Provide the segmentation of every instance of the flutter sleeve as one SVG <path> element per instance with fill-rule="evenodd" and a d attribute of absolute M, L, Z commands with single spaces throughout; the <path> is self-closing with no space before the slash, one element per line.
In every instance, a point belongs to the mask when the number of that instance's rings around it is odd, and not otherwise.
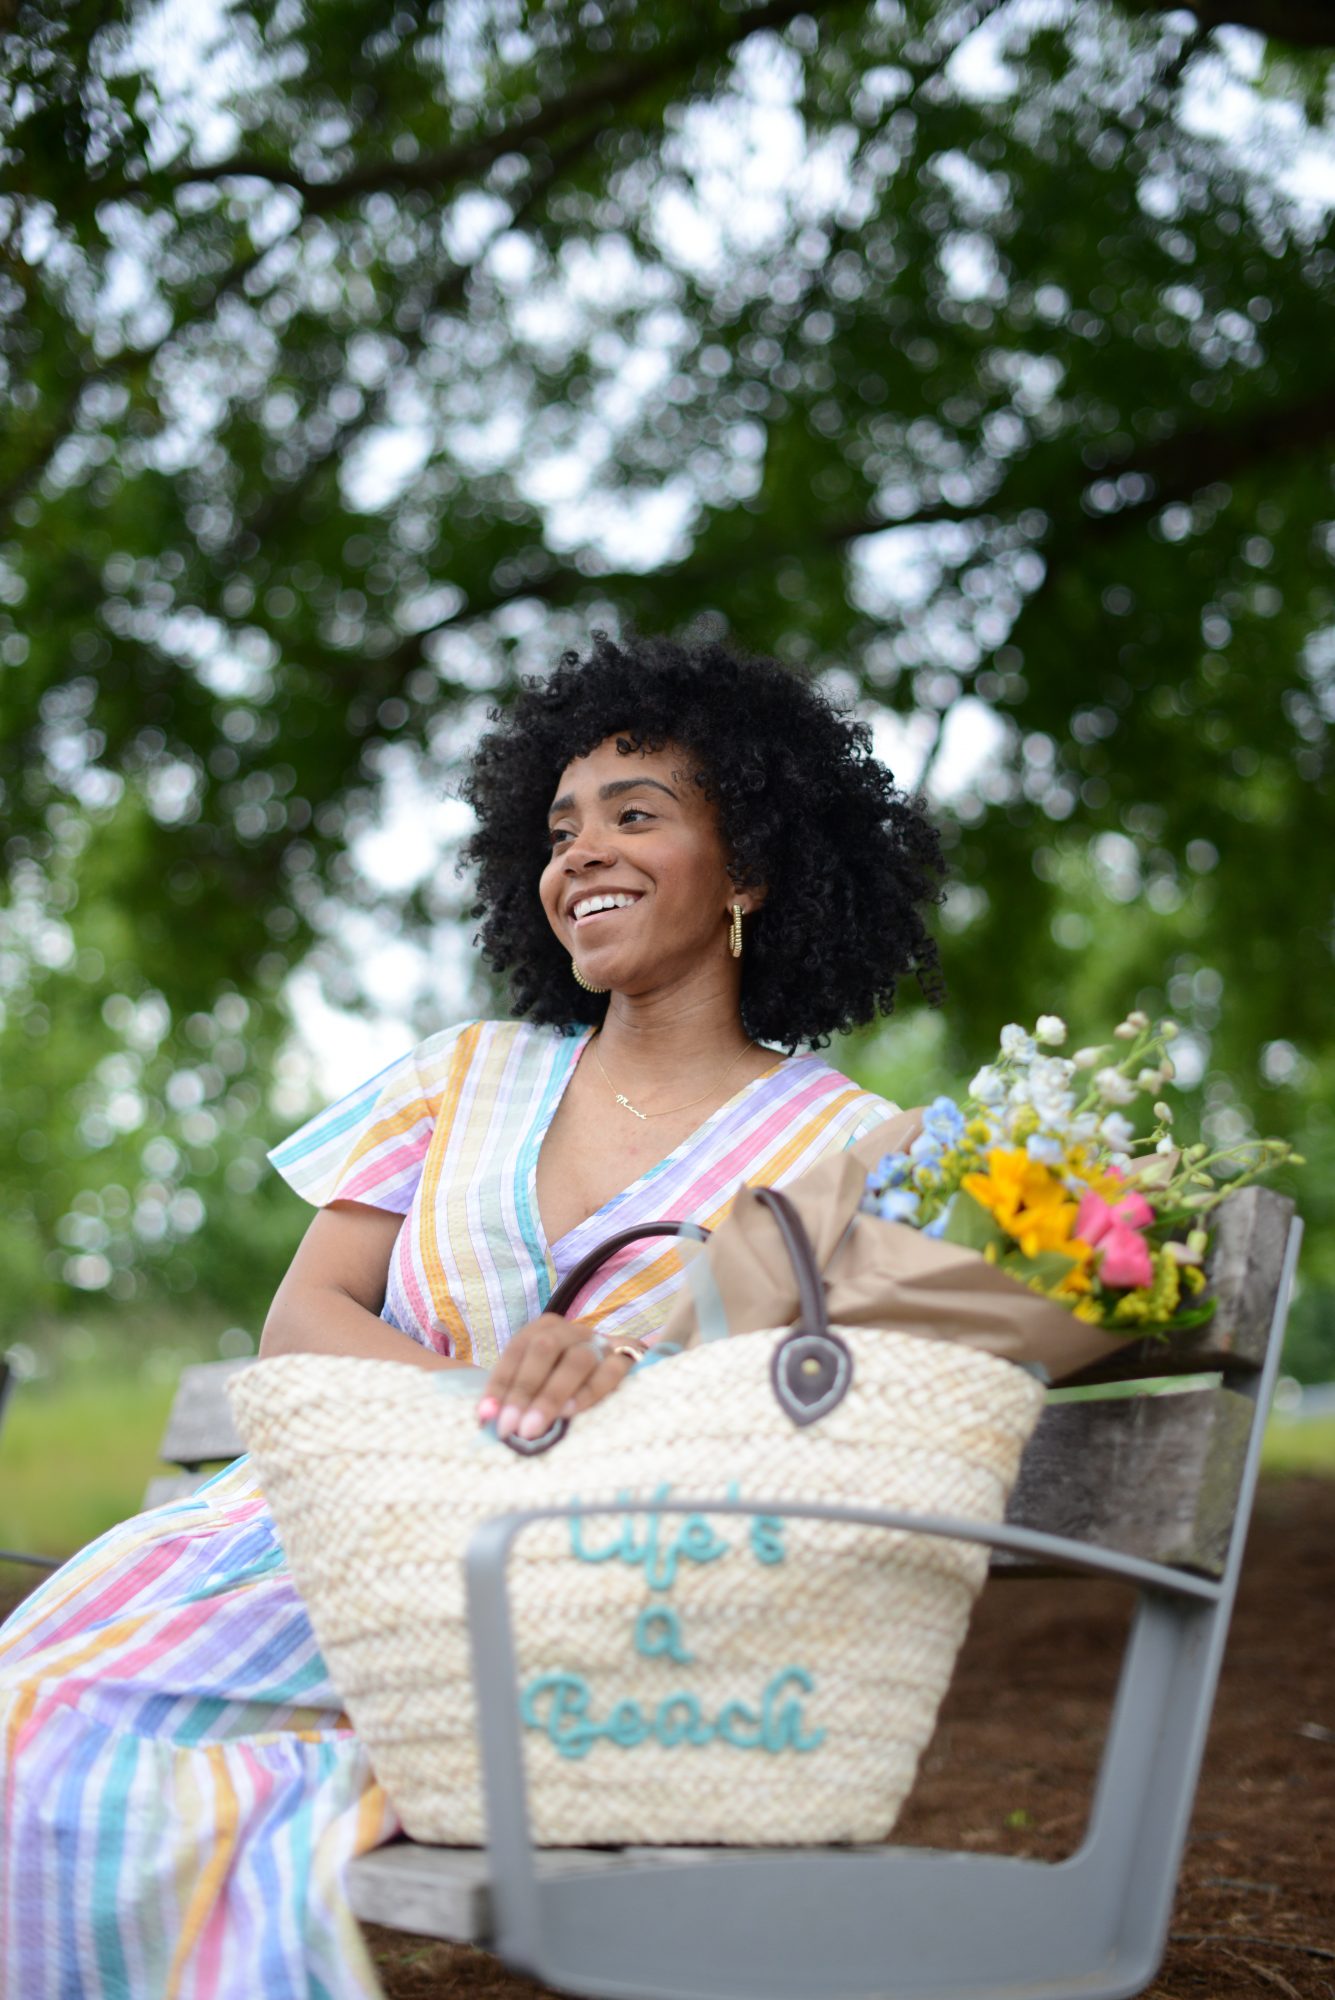
<path fill-rule="evenodd" d="M 845 1150 L 858 1143 L 879 1125 L 900 1114 L 900 1107 L 892 1102 L 867 1092 L 858 1107 L 858 1115 L 847 1131 L 844 1141 Z"/>
<path fill-rule="evenodd" d="M 461 1026 L 430 1038 L 311 1119 L 269 1153 L 270 1162 L 293 1190 L 317 1207 L 340 1199 L 359 1202 L 402 1215 L 408 1212 L 417 1189 L 457 1043 L 466 1030 Z"/>

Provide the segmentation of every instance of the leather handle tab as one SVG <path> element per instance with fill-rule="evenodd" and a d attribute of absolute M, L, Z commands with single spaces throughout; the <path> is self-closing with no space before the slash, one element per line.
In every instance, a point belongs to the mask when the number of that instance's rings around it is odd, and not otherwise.
<path fill-rule="evenodd" d="M 789 1198 L 773 1188 L 756 1188 L 755 1197 L 772 1214 L 793 1267 L 797 1284 L 799 1308 L 798 1322 L 772 1352 L 771 1381 L 778 1404 L 797 1427 L 803 1428 L 819 1422 L 842 1402 L 853 1382 L 853 1357 L 846 1343 L 829 1326 L 824 1284 L 807 1231 Z"/>
<path fill-rule="evenodd" d="M 808 1333 L 829 1334 L 829 1326 L 824 1284 L 808 1234 L 795 1207 L 787 1196 L 775 1188 L 759 1186 L 753 1190 L 755 1197 L 773 1216 L 793 1267 L 797 1285 L 801 1327 Z"/>
<path fill-rule="evenodd" d="M 678 1236 L 688 1229 L 695 1241 L 710 1234 L 696 1225 L 670 1220 L 660 1220 L 629 1227 L 612 1235 L 586 1255 L 557 1286 L 547 1304 L 545 1311 L 564 1315 L 587 1282 L 610 1257 L 623 1247 L 641 1238 L 660 1236 Z"/>

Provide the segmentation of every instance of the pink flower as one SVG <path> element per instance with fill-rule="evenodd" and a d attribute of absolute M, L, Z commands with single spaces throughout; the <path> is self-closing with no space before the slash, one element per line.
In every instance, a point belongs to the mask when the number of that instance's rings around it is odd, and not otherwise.
<path fill-rule="evenodd" d="M 1083 1195 L 1078 1208 L 1073 1235 L 1092 1246 L 1097 1245 L 1114 1224 L 1113 1210 L 1103 1198 L 1090 1189 Z"/>
<path fill-rule="evenodd" d="M 1074 1235 L 1092 1246 L 1099 1244 L 1114 1230 L 1133 1232 L 1145 1228 L 1154 1218 L 1154 1211 L 1146 1200 L 1133 1190 L 1129 1190 L 1112 1205 L 1090 1189 L 1082 1198 L 1077 1212 Z"/>
<path fill-rule="evenodd" d="M 1139 1288 L 1153 1283 L 1153 1269 L 1149 1249 L 1140 1232 L 1154 1219 L 1154 1210 L 1141 1194 L 1129 1189 L 1111 1205 L 1091 1189 L 1085 1193 L 1078 1207 L 1074 1235 L 1091 1246 L 1103 1245 L 1097 1274 L 1104 1285 L 1120 1288 Z"/>
<path fill-rule="evenodd" d="M 1137 1230 L 1114 1223 L 1102 1238 L 1103 1247 L 1099 1265 L 1099 1279 L 1105 1285 L 1118 1288 L 1142 1288 L 1153 1282 L 1153 1269 L 1148 1247 L 1143 1237 Z"/>
<path fill-rule="evenodd" d="M 1130 1190 L 1114 1204 L 1114 1211 L 1117 1222 L 1135 1229 L 1143 1229 L 1154 1221 L 1154 1210 L 1145 1198 L 1134 1190 Z"/>

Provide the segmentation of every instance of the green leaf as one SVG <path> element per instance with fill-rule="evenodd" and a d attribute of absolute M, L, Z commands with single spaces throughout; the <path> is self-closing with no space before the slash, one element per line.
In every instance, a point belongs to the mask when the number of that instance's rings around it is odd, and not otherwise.
<path fill-rule="evenodd" d="M 1002 1259 L 1002 1267 L 1009 1273 L 1025 1279 L 1038 1278 L 1046 1289 L 1051 1288 L 1067 1275 L 1077 1260 L 1059 1251 L 1044 1251 L 1032 1257 L 1018 1251 Z"/>
<path fill-rule="evenodd" d="M 981 1252 L 990 1244 L 1001 1247 L 1009 1241 L 990 1213 L 964 1190 L 960 1188 L 956 1193 L 948 1222 L 940 1240 Z"/>

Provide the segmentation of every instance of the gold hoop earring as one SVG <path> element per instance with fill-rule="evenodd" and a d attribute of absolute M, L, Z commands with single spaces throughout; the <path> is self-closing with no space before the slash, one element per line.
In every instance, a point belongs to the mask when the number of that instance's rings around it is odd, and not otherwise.
<path fill-rule="evenodd" d="M 604 988 L 599 988 L 588 982 L 580 972 L 572 956 L 571 963 L 571 972 L 578 985 L 588 992 L 593 994 L 604 993 L 610 989 Z"/>
<path fill-rule="evenodd" d="M 729 935 L 729 948 L 731 956 L 735 959 L 742 957 L 743 947 L 743 938 L 742 927 L 743 907 L 735 902 L 731 907 L 731 921 Z"/>

